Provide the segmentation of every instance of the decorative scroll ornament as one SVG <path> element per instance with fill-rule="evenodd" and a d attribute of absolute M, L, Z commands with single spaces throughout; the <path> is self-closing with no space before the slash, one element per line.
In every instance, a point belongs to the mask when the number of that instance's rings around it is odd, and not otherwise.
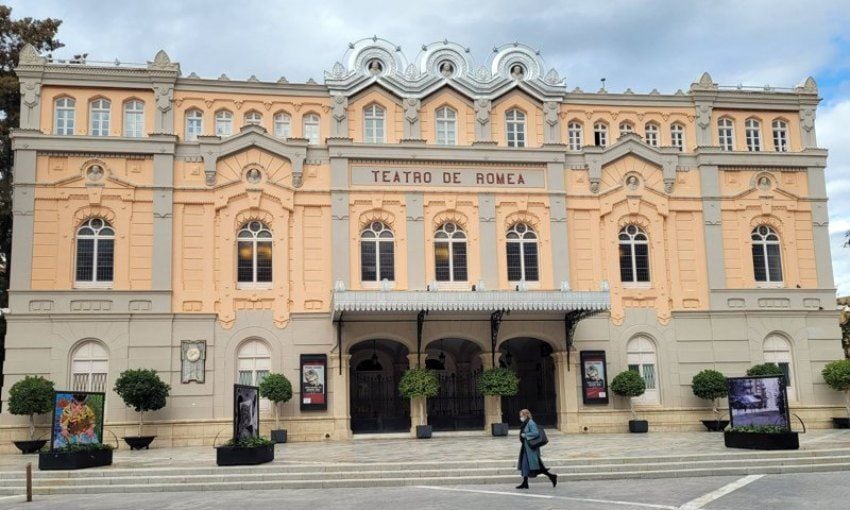
<path fill-rule="evenodd" d="M 191 382 L 205 383 L 205 377 L 206 341 L 202 340 L 198 341 L 191 341 L 185 340 L 181 342 L 181 382 L 185 384 Z"/>

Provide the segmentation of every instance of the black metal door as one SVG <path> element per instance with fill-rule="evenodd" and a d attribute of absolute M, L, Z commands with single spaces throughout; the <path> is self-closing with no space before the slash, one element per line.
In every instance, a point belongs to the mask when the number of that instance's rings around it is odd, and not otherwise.
<path fill-rule="evenodd" d="M 538 362 L 531 366 L 525 366 L 517 372 L 520 381 L 518 394 L 512 397 L 502 397 L 502 409 L 503 419 L 513 427 L 520 427 L 519 410 L 526 408 L 530 410 L 536 423 L 546 427 L 557 427 L 557 418 L 554 361 L 550 356 L 540 358 Z"/>
<path fill-rule="evenodd" d="M 475 371 L 470 373 L 460 374 L 439 374 L 440 393 L 435 397 L 429 398 L 427 403 L 428 413 L 428 423 L 436 430 L 469 430 L 484 429 L 484 403 L 483 396 L 476 391 L 475 384 L 480 371 Z"/>
<path fill-rule="evenodd" d="M 411 424 L 409 402 L 399 394 L 394 377 L 380 373 L 352 371 L 350 381 L 350 402 L 351 430 L 355 433 L 384 432 L 398 432 L 409 431 Z"/>

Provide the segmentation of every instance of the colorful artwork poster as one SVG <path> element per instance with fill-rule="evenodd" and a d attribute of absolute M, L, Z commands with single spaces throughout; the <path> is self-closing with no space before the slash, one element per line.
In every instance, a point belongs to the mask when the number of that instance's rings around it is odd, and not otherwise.
<path fill-rule="evenodd" d="M 607 384 L 606 359 L 604 351 L 581 351 L 580 355 L 583 395 L 583 400 L 584 404 L 608 404 L 609 400 Z"/>
<path fill-rule="evenodd" d="M 53 422 L 51 437 L 51 449 L 61 449 L 74 445 L 98 444 L 102 443 L 103 435 L 104 408 L 105 394 L 101 392 L 84 392 L 58 391 L 54 393 Z"/>
<path fill-rule="evenodd" d="M 234 433 L 233 437 L 234 441 L 259 437 L 259 388 L 255 386 L 240 385 L 236 384 L 234 387 Z"/>
<path fill-rule="evenodd" d="M 787 393 L 784 376 L 756 376 L 752 377 L 742 377 L 728 378 L 730 417 L 732 427 L 745 426 L 762 426 L 767 425 L 776 426 L 786 429 L 790 429 L 790 417 L 787 399 Z"/>
<path fill-rule="evenodd" d="M 327 356 L 323 354 L 319 355 L 301 355 L 301 410 L 327 410 Z"/>

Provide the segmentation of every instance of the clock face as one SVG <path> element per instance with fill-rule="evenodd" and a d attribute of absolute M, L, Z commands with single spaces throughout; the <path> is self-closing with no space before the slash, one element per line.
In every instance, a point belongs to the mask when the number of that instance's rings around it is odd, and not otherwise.
<path fill-rule="evenodd" d="M 198 360 L 200 358 L 201 354 L 200 350 L 196 347 L 190 347 L 186 352 L 186 359 L 189 361 L 194 362 Z"/>

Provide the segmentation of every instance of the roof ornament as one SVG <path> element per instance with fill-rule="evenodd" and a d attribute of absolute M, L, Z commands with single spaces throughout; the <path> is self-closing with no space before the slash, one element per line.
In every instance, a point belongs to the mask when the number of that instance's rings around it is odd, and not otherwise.
<path fill-rule="evenodd" d="M 252 74 L 248 79 L 247 81 L 250 82 L 257 82 L 261 81 L 255 76 L 257 75 Z"/>
<path fill-rule="evenodd" d="M 802 86 L 796 87 L 803 92 L 810 93 L 818 93 L 818 88 L 815 80 L 812 76 L 808 76 Z"/>
<path fill-rule="evenodd" d="M 559 84 L 562 80 L 557 71 L 553 68 L 545 75 L 544 80 L 547 84 L 551 85 L 555 85 Z"/>
<path fill-rule="evenodd" d="M 34 46 L 27 43 L 20 49 L 18 65 L 41 65 L 45 63 L 47 59 L 41 56 Z"/>
<path fill-rule="evenodd" d="M 333 66 L 328 76 L 328 77 L 332 79 L 337 80 L 344 78 L 346 73 L 346 69 L 341 62 L 337 61 Z"/>
<path fill-rule="evenodd" d="M 153 62 L 158 66 L 165 66 L 171 63 L 170 58 L 164 50 L 160 49 L 156 54 Z"/>
<path fill-rule="evenodd" d="M 230 81 L 230 79 L 226 74 L 222 73 L 218 80 L 226 81 Z"/>
<path fill-rule="evenodd" d="M 404 78 L 409 81 L 415 81 L 420 77 L 420 73 L 418 69 L 415 65 L 411 63 L 407 67 L 404 73 Z"/>
<path fill-rule="evenodd" d="M 287 84 L 289 83 L 285 76 L 281 76 L 277 81 L 278 84 Z"/>
<path fill-rule="evenodd" d="M 195 72 L 191 72 L 188 77 L 189 78 L 191 78 L 198 79 L 199 77 Z"/>

